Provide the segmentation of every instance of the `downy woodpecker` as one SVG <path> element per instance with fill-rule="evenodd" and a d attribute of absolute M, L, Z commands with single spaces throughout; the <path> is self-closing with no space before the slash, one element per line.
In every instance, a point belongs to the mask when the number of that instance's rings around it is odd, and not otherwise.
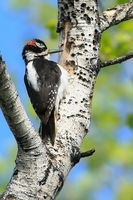
<path fill-rule="evenodd" d="M 40 130 L 40 134 L 44 141 L 50 138 L 52 145 L 54 145 L 55 137 L 55 115 L 58 114 L 59 104 L 61 100 L 64 96 L 66 91 L 68 77 L 67 76 L 67 71 L 62 67 L 55 62 L 49 60 L 48 57 L 49 57 L 51 53 L 55 53 L 60 52 L 60 50 L 52 51 L 48 50 L 47 47 L 44 42 L 38 39 L 33 39 L 29 41 L 28 41 L 24 47 L 23 50 L 22 55 L 25 62 L 26 68 L 24 79 L 24 80 L 27 90 L 29 96 L 34 109 L 41 121 Z"/>

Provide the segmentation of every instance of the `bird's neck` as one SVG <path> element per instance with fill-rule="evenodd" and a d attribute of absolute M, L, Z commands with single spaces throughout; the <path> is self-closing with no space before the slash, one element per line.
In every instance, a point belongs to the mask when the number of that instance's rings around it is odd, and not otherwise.
<path fill-rule="evenodd" d="M 41 53 L 37 54 L 30 51 L 27 51 L 23 57 L 24 60 L 26 64 L 29 63 L 29 62 L 34 60 L 40 57 L 44 57 L 42 58 L 49 60 L 50 59 L 50 55 L 49 54 L 45 55 L 43 54 L 45 53 Z"/>
<path fill-rule="evenodd" d="M 25 59 L 28 63 L 29 62 L 35 59 L 36 55 L 35 53 L 29 51 L 28 52 L 27 51 L 25 55 Z"/>

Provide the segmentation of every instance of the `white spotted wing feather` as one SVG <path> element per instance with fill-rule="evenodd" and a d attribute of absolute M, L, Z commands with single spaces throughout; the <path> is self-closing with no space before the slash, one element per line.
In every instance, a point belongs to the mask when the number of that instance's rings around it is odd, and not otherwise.
<path fill-rule="evenodd" d="M 65 95 L 67 90 L 68 80 L 68 73 L 67 72 L 62 66 L 58 65 L 58 67 L 59 67 L 61 71 L 60 84 L 58 90 L 56 101 L 55 108 L 56 108 L 55 110 L 56 114 L 57 112 L 58 114 L 59 104 L 61 100 Z"/>

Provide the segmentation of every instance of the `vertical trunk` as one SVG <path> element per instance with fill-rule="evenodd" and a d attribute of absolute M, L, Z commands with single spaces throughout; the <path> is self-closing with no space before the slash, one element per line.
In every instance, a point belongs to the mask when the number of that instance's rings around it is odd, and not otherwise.
<path fill-rule="evenodd" d="M 75 144 L 80 146 L 83 138 L 88 128 L 90 121 L 91 104 L 93 92 L 93 89 L 96 77 L 99 70 L 99 46 L 100 38 L 99 19 L 97 7 L 97 4 L 95 0 L 77 0 L 73 1 L 67 0 L 60 0 L 58 6 L 59 4 L 59 16 L 58 31 L 60 31 L 60 46 L 64 49 L 63 53 L 59 59 L 60 64 L 66 68 L 69 72 L 70 77 L 69 80 L 69 92 L 66 98 L 61 107 L 61 113 L 64 117 L 61 123 L 65 123 L 60 126 L 65 128 L 65 124 L 69 124 L 69 128 L 68 135 L 73 138 Z"/>

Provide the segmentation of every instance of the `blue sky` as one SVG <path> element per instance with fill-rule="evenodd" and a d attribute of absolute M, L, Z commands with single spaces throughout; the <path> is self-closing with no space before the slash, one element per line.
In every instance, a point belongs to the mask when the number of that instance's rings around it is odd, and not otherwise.
<path fill-rule="evenodd" d="M 25 70 L 24 62 L 23 62 L 21 54 L 24 45 L 26 41 L 32 38 L 36 38 L 45 39 L 45 35 L 47 37 L 45 29 L 41 26 L 31 23 L 32 13 L 30 9 L 23 9 L 18 11 L 12 8 L 11 7 L 11 0 L 8 0 L 4 1 L 0 1 L 0 22 L 2 29 L 1 27 L 0 38 L 0 51 L 7 65 L 7 68 L 13 79 L 17 88 L 20 97 L 22 102 L 26 108 L 27 97 L 27 93 L 24 85 L 23 78 Z M 0 111 L 0 143 L 1 141 L 0 150 L 0 157 L 4 157 L 8 148 L 14 144 L 15 142 L 13 135 L 10 131 L 10 130 L 3 115 L 1 109 Z M 54 4 L 55 4 L 56 1 L 50 1 Z M 34 119 L 33 122 L 35 123 Z"/>

